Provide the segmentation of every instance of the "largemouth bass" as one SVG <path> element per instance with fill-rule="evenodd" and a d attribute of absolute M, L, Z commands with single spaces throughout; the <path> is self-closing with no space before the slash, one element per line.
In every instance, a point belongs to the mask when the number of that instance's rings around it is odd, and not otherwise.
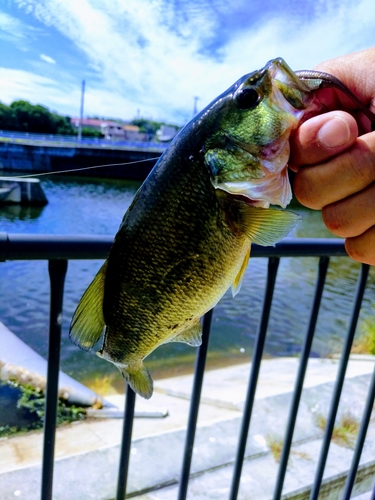
<path fill-rule="evenodd" d="M 99 341 L 105 327 L 104 343 L 97 354 L 117 366 L 134 391 L 146 398 L 152 397 L 153 381 L 142 361 L 160 345 L 169 342 L 184 342 L 195 347 L 201 344 L 201 316 L 214 306 L 231 285 L 234 295 L 238 292 L 248 261 L 252 242 L 262 245 L 273 245 L 289 233 L 298 220 L 297 214 L 269 207 L 274 204 L 285 208 L 291 198 L 291 190 L 287 174 L 287 163 L 289 156 L 289 137 L 314 99 L 309 85 L 298 78 L 282 59 L 270 60 L 265 67 L 242 77 L 185 126 L 159 160 L 139 190 L 123 219 L 107 259 L 82 297 L 72 319 L 70 338 L 83 349 L 88 351 Z"/>

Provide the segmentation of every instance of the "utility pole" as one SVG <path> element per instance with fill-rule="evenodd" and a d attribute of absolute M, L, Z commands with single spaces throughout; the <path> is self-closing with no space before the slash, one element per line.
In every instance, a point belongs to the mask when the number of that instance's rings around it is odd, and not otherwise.
<path fill-rule="evenodd" d="M 82 138 L 82 125 L 84 106 L 84 100 L 85 84 L 85 80 L 82 80 L 81 98 L 80 115 L 78 131 L 78 141 L 80 142 Z"/>
<path fill-rule="evenodd" d="M 199 98 L 198 96 L 195 96 L 194 99 L 193 118 L 197 113 L 197 102 Z"/>

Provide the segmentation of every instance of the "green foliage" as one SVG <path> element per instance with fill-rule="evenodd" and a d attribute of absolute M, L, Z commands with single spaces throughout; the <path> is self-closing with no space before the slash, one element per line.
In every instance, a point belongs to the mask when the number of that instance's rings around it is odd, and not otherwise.
<path fill-rule="evenodd" d="M 351 352 L 357 354 L 368 354 L 375 355 L 375 315 L 370 315 L 365 317 L 360 326 L 360 333 L 358 337 L 354 340 Z"/>
<path fill-rule="evenodd" d="M 21 391 L 21 395 L 17 403 L 17 408 L 22 409 L 27 409 L 30 413 L 34 413 L 39 417 L 35 422 L 31 422 L 27 428 L 20 428 L 16 426 L 0 426 L 0 438 L 9 436 L 21 432 L 42 428 L 44 424 L 45 410 L 45 395 L 43 391 L 29 385 L 23 385 L 15 381 L 8 381 L 7 383 L 13 387 L 18 389 Z M 60 397 L 58 401 L 56 424 L 60 425 L 64 423 L 68 423 L 85 418 L 85 409 L 68 404 Z"/>
<path fill-rule="evenodd" d="M 131 121 L 131 124 L 134 125 L 138 126 L 140 130 L 140 132 L 154 135 L 158 129 L 159 129 L 161 124 L 158 122 L 153 121 L 142 118 L 136 118 Z"/>
<path fill-rule="evenodd" d="M 0 129 L 4 130 L 24 132 L 35 133 L 42 133 L 68 135 L 75 135 L 76 133 L 70 122 L 70 117 L 66 116 L 62 116 L 51 112 L 45 107 L 41 105 L 33 105 L 24 100 L 14 101 L 9 107 L 0 102 Z"/>
<path fill-rule="evenodd" d="M 82 136 L 85 137 L 89 137 L 98 138 L 102 139 L 104 136 L 101 132 L 101 131 L 94 129 L 90 127 L 82 127 Z"/>
<path fill-rule="evenodd" d="M 157 130 L 163 125 L 174 126 L 172 127 L 180 128 L 176 125 L 173 125 L 162 122 L 155 121 L 142 118 L 134 118 L 130 123 L 139 127 L 140 128 L 140 132 L 145 133 L 152 135 L 155 135 Z"/>

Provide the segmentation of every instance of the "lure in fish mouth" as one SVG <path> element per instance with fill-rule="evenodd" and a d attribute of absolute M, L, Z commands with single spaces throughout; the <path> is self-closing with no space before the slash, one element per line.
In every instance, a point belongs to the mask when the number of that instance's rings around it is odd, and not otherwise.
<path fill-rule="evenodd" d="M 137 193 L 122 221 L 107 259 L 83 295 L 72 318 L 70 339 L 84 350 L 90 350 L 99 340 L 105 330 L 103 343 L 98 354 L 118 367 L 132 389 L 145 398 L 152 397 L 153 382 L 143 360 L 160 345 L 170 342 L 183 342 L 195 347 L 201 344 L 200 318 L 217 303 L 231 285 L 234 296 L 238 292 L 249 260 L 251 244 L 273 245 L 289 233 L 299 219 L 298 215 L 274 208 L 269 205 L 287 206 L 292 196 L 287 173 L 290 134 L 314 103 L 314 90 L 331 85 L 345 91 L 346 87 L 329 75 L 315 72 L 293 72 L 281 58 L 269 61 L 264 68 L 244 76 L 210 104 L 182 130 L 159 160 Z"/>

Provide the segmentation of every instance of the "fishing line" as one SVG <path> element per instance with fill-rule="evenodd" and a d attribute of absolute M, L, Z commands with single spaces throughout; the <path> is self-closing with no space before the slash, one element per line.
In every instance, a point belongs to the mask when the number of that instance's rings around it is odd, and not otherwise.
<path fill-rule="evenodd" d="M 140 160 L 130 162 L 110 164 L 92 166 L 72 169 L 63 170 L 51 172 L 38 173 L 25 175 L 17 175 L 5 176 L 11 178 L 26 178 L 43 176 L 61 174 L 82 171 L 92 169 L 109 167 L 113 166 L 130 165 L 150 161 L 154 161 L 159 159 L 159 157 L 151 158 Z"/>

